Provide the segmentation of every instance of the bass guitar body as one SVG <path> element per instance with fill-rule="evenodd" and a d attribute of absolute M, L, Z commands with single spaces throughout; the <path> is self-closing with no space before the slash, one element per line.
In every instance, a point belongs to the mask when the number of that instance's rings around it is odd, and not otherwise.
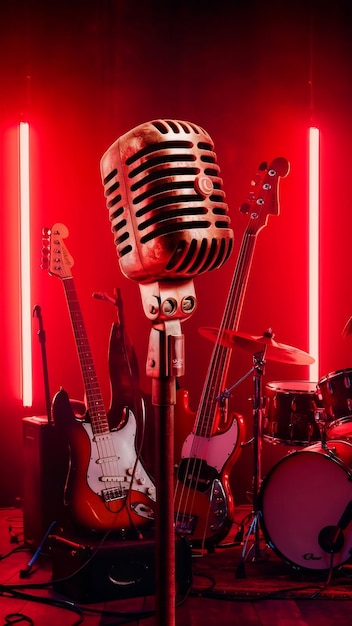
<path fill-rule="evenodd" d="M 177 468 L 174 500 L 175 506 L 175 530 L 177 534 L 188 537 L 193 545 L 208 548 L 222 540 L 228 533 L 234 520 L 235 505 L 229 482 L 230 473 L 241 451 L 241 443 L 244 437 L 244 424 L 242 416 L 235 413 L 230 416 L 226 429 L 206 437 L 191 433 L 185 438 L 179 463 Z M 176 406 L 176 419 L 186 423 L 195 417 L 188 407 L 188 392 L 184 390 L 178 390 L 178 402 Z M 183 398 L 183 407 L 179 402 Z"/>
<path fill-rule="evenodd" d="M 88 421 L 78 420 L 72 411 L 69 396 L 64 390 L 59 390 L 53 401 L 53 410 L 54 422 L 60 437 L 69 449 L 69 464 L 65 495 L 65 500 L 76 523 L 85 528 L 97 531 L 116 531 L 127 535 L 129 532 L 153 523 L 156 494 L 154 485 L 142 463 L 137 457 L 135 444 L 136 434 L 136 420 L 131 410 L 121 429 L 100 435 L 93 434 L 92 427 Z"/>

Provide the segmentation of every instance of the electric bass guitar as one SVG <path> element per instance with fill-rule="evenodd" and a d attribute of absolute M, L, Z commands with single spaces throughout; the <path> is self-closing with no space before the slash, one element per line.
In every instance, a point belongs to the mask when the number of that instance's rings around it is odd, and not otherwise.
<path fill-rule="evenodd" d="M 175 424 L 189 423 L 190 419 L 195 418 L 193 430 L 183 441 L 181 456 L 178 462 L 175 490 L 175 528 L 177 533 L 188 537 L 194 545 L 208 547 L 217 543 L 226 536 L 233 522 L 234 512 L 234 499 L 230 489 L 229 476 L 232 468 L 240 453 L 240 442 L 244 440 L 245 429 L 242 416 L 235 413 L 227 420 L 227 401 L 220 393 L 224 391 L 232 349 L 215 342 L 196 417 L 189 407 L 187 390 L 178 389 L 175 410 Z M 258 233 L 266 226 L 268 215 L 279 215 L 278 187 L 280 177 L 285 177 L 289 171 L 288 161 L 283 158 L 276 158 L 268 167 L 265 163 L 260 166 L 252 185 L 248 200 L 240 208 L 241 212 L 249 214 L 250 219 L 243 237 L 239 254 L 219 332 L 219 340 L 224 329 L 237 330 L 243 306 L 244 298 Z M 220 422 L 225 426 L 220 431 Z"/>
<path fill-rule="evenodd" d="M 86 417 L 80 420 L 73 413 L 68 395 L 62 388 L 55 396 L 53 402 L 53 415 L 55 425 L 68 443 L 70 460 L 67 484 L 67 490 L 73 520 L 81 526 L 94 531 L 119 531 L 127 533 L 153 522 L 156 494 L 155 485 L 142 463 L 136 450 L 136 419 L 132 411 L 127 408 L 123 426 L 114 430 L 110 430 L 88 340 L 86 331 L 71 271 L 73 260 L 63 240 L 69 235 L 66 225 L 58 223 L 49 230 L 44 230 L 43 245 L 44 257 L 41 265 L 48 268 L 49 274 L 59 277 L 63 282 L 75 338 L 84 384 L 88 411 Z"/>

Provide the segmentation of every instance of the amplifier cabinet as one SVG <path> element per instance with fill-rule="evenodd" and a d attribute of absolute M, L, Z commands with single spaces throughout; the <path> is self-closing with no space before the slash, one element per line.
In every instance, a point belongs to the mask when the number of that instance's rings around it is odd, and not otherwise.
<path fill-rule="evenodd" d="M 23 486 L 23 511 L 24 541 L 36 549 L 40 544 L 51 523 L 55 521 L 62 523 L 64 518 L 64 488 L 68 464 L 66 448 L 60 443 L 60 439 L 54 425 L 48 422 L 47 418 L 42 415 L 23 418 L 24 471 Z"/>
<path fill-rule="evenodd" d="M 85 544 L 76 539 L 67 539 L 55 535 L 49 537 L 49 547 L 52 559 L 52 567 L 53 589 L 75 601 L 86 603 L 90 603 L 151 595 L 155 594 L 155 539 L 107 541 L 102 544 Z M 184 595 L 188 590 L 192 581 L 192 557 L 190 545 L 187 541 L 180 538 L 175 541 L 175 580 L 177 593 Z"/>

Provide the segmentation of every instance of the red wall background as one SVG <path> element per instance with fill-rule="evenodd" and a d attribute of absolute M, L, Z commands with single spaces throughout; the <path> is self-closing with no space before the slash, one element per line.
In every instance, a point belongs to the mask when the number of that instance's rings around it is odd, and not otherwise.
<path fill-rule="evenodd" d="M 307 350 L 307 138 L 311 121 L 321 129 L 321 288 L 320 375 L 352 366 L 352 338 L 342 339 L 341 332 L 352 311 L 350 255 L 351 210 L 350 186 L 352 23 L 349 1 L 293 2 L 217 2 L 214 6 L 190 0 L 176 2 L 156 1 L 102 0 L 48 3 L 31 0 L 15 0 L 0 9 L 0 76 L 1 292 L 0 463 L 2 479 L 0 502 L 7 505 L 22 495 L 22 417 L 46 414 L 40 346 L 37 337 L 37 320 L 33 319 L 33 356 L 34 400 L 32 409 L 23 409 L 20 399 L 17 173 L 17 125 L 22 119 L 31 122 L 32 279 L 33 283 L 32 302 L 41 305 L 45 330 L 51 394 L 63 386 L 73 398 L 83 398 L 82 380 L 64 294 L 60 281 L 40 269 L 41 229 L 62 221 L 71 230 L 67 245 L 75 261 L 73 273 L 106 405 L 110 400 L 107 352 L 111 325 L 115 320 L 115 311 L 109 304 L 91 299 L 93 290 L 111 292 L 116 285 L 122 289 L 127 327 L 138 355 L 143 388 L 150 391 L 151 383 L 144 373 L 150 325 L 143 315 L 138 285 L 124 278 L 120 273 L 101 185 L 99 159 L 115 139 L 142 122 L 162 117 L 188 120 L 205 127 L 214 141 L 235 234 L 235 252 L 223 268 L 195 279 L 198 309 L 183 327 L 186 345 L 186 373 L 181 382 L 189 391 L 192 408 L 196 408 L 213 346 L 198 334 L 199 326 L 219 325 L 247 219 L 237 209 L 244 200 L 259 163 L 284 155 L 291 163 L 290 175 L 281 182 L 281 213 L 259 234 L 239 330 L 257 335 L 272 326 L 277 340 Z M 251 483 L 251 450 L 245 448 L 231 476 L 236 499 L 242 502 Z M 264 381 L 308 379 L 307 367 L 267 362 Z M 249 437 L 252 429 L 251 377 L 234 392 L 230 406 L 244 415 Z M 234 352 L 228 381 L 230 385 L 251 368 L 251 355 Z"/>

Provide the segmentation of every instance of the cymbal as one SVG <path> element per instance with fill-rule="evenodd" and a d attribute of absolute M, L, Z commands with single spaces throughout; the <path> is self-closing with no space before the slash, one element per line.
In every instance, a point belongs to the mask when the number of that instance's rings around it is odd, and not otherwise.
<path fill-rule="evenodd" d="M 237 347 L 254 354 L 265 349 L 265 359 L 285 363 L 301 365 L 306 365 L 314 363 L 315 359 L 306 352 L 294 347 L 281 343 L 276 342 L 273 338 L 273 334 L 269 331 L 260 336 L 255 336 L 244 333 L 225 329 L 219 336 L 219 329 L 211 327 L 201 327 L 199 330 L 200 334 L 206 338 L 225 346 L 231 348 Z"/>

